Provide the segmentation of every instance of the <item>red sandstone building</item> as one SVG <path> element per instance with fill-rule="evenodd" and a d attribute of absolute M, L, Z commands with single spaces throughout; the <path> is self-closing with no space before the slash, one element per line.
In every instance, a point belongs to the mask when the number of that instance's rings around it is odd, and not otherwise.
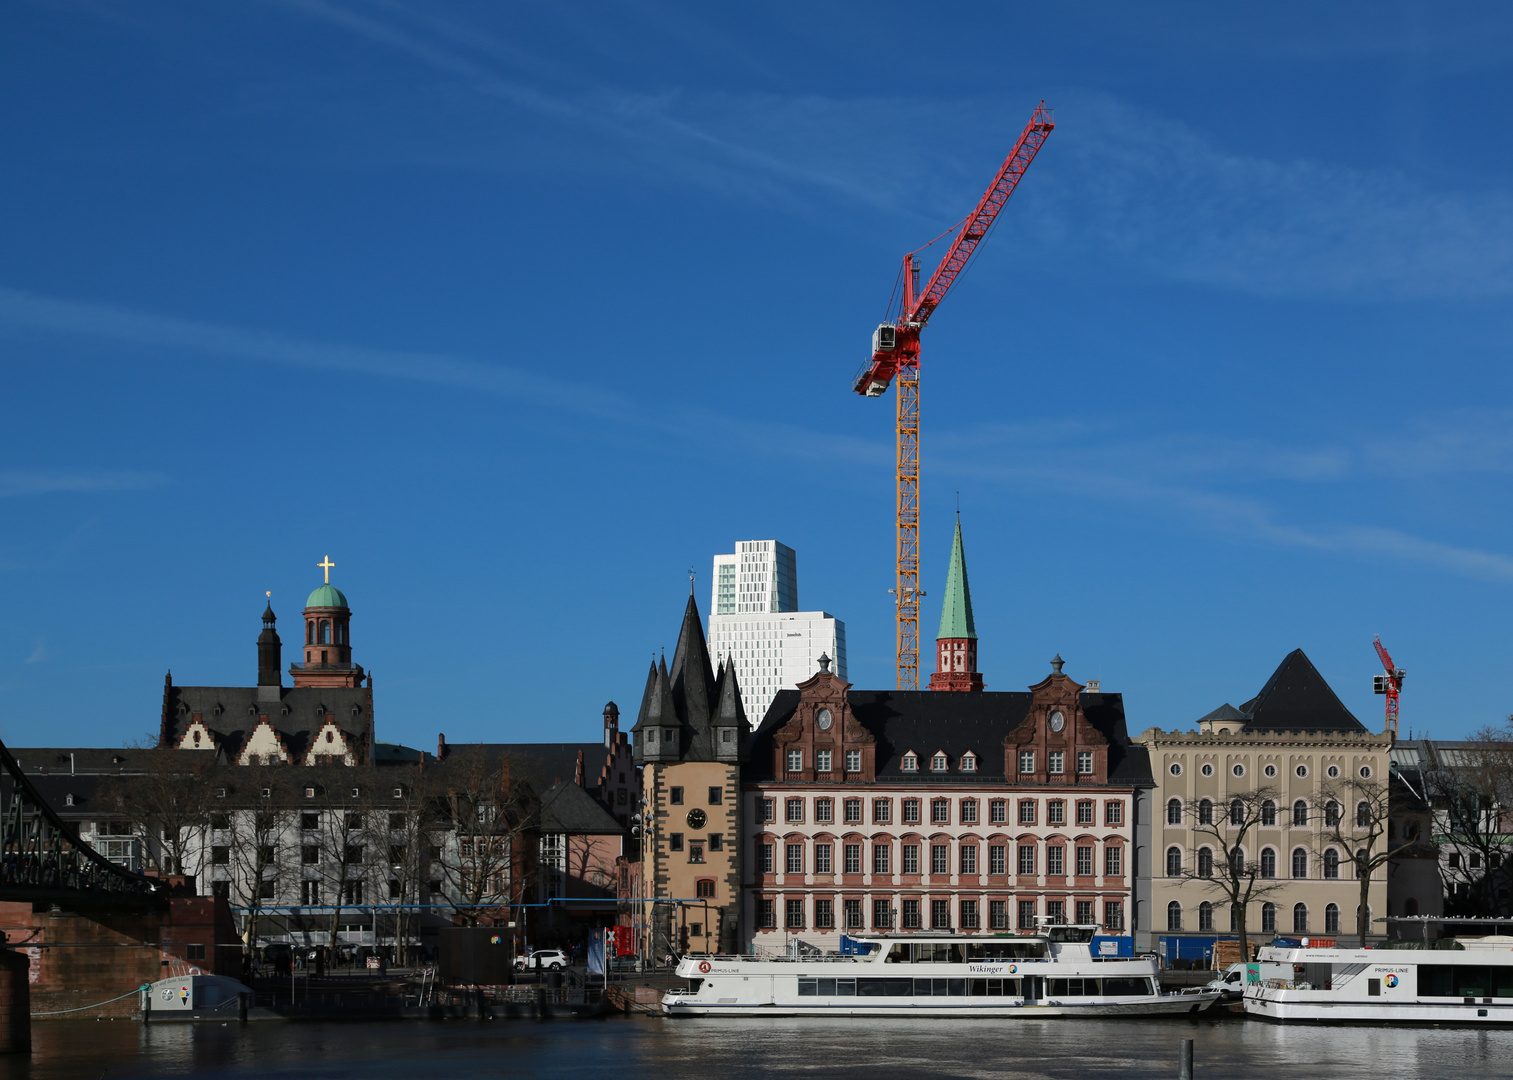
<path fill-rule="evenodd" d="M 1146 753 L 1128 741 L 1121 697 L 1071 679 L 1057 656 L 1050 675 L 1024 692 L 987 692 L 976 668 L 976 639 L 959 525 L 953 550 L 931 691 L 859 691 L 829 672 L 826 661 L 811 680 L 778 695 L 755 735 L 743 774 L 743 830 L 747 853 L 742 922 L 745 944 L 780 949 L 794 938 L 821 948 L 834 948 L 842 932 L 956 931 L 989 933 L 1035 926 L 1035 919 L 1102 924 L 1107 934 L 1125 934 L 1132 907 L 1136 788 L 1151 784 Z"/>

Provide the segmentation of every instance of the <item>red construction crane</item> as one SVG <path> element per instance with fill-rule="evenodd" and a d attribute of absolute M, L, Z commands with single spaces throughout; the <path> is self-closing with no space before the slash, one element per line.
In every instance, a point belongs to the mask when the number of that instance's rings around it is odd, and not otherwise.
<path fill-rule="evenodd" d="M 903 256 L 901 297 L 897 287 L 887 315 L 894 321 L 880 324 L 873 333 L 872 356 L 855 377 L 853 390 L 867 397 L 881 396 L 895 379 L 897 386 L 896 434 L 897 550 L 895 598 L 897 609 L 897 688 L 918 689 L 919 637 L 918 628 L 919 598 L 925 594 L 919 588 L 919 376 L 920 332 L 970 260 L 1054 126 L 1053 115 L 1042 100 L 975 210 L 963 222 L 923 293 L 919 288 L 919 249 Z M 895 316 L 893 301 L 899 299 Z"/>
<path fill-rule="evenodd" d="M 1374 692 L 1385 696 L 1386 731 L 1396 740 L 1398 733 L 1399 707 L 1399 696 L 1405 671 L 1395 666 L 1390 655 L 1377 636 L 1373 638 L 1375 648 L 1387 674 L 1374 676 Z"/>

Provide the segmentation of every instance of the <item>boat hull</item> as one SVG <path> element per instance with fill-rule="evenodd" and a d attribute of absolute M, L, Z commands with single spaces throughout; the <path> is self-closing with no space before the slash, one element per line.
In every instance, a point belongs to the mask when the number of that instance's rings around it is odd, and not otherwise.
<path fill-rule="evenodd" d="M 1245 1012 L 1248 1017 L 1275 1022 L 1294 1023 L 1405 1024 L 1487 1026 L 1513 1025 L 1513 1004 L 1465 1003 L 1331 1002 L 1299 1001 L 1246 997 Z"/>
<path fill-rule="evenodd" d="M 804 1004 L 752 1003 L 693 1003 L 669 994 L 662 999 L 663 1014 L 670 1017 L 806 1017 L 900 1017 L 1014 1019 L 1140 1017 L 1202 1013 L 1220 999 L 1217 993 L 1163 995 L 1159 997 L 1118 1001 L 1075 1003 L 1045 1002 L 1028 1004 L 1008 1002 L 938 1006 L 901 1002 L 895 1005 L 850 1003 Z"/>

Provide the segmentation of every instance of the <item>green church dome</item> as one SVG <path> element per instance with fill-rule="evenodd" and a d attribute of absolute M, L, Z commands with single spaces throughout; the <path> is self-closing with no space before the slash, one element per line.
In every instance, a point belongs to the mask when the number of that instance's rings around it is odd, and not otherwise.
<path fill-rule="evenodd" d="M 330 608 L 349 609 L 347 599 L 340 590 L 328 584 L 324 584 L 316 589 L 308 596 L 306 608 Z"/>

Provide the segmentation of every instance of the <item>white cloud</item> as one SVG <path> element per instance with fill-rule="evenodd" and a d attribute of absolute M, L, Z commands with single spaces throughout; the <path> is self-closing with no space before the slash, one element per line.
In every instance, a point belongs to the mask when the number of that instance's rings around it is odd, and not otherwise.
<path fill-rule="evenodd" d="M 81 471 L 54 469 L 0 469 L 0 498 L 63 492 L 87 492 L 137 490 L 157 487 L 167 482 L 163 475 L 151 472 L 111 470 Z"/>
<path fill-rule="evenodd" d="M 37 644 L 24 663 L 29 664 L 35 664 L 43 662 L 50 658 L 50 654 L 46 646 L 45 639 L 41 639 Z"/>

